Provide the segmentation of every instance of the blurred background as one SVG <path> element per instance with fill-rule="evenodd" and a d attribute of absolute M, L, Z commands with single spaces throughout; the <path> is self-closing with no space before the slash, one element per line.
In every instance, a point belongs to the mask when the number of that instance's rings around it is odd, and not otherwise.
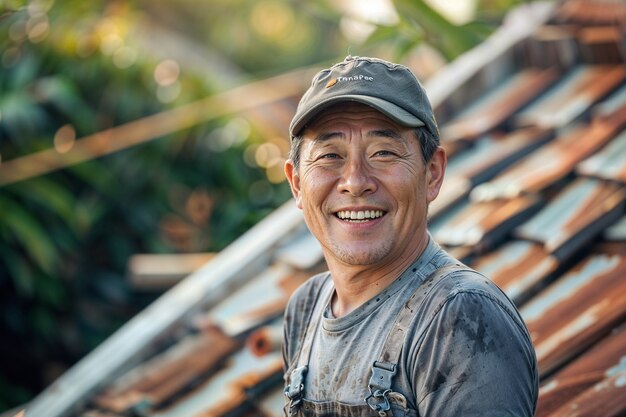
<path fill-rule="evenodd" d="M 452 59 L 482 41 L 499 26 L 507 11 L 522 2 L 513 0 L 375 0 L 362 1 L 234 0 L 103 1 L 0 0 L 0 412 L 25 403 L 167 289 L 168 284 L 146 287 L 136 278 L 142 274 L 136 255 L 196 254 L 202 260 L 223 248 L 291 196 L 281 170 L 288 151 L 287 135 L 262 114 L 247 111 L 248 100 L 263 104 L 264 95 L 276 94 L 266 80 L 287 84 L 302 77 L 310 81 L 311 72 L 343 59 L 345 55 L 370 55 L 415 65 L 424 81 Z M 257 98 L 239 92 L 238 87 L 258 86 Z"/>

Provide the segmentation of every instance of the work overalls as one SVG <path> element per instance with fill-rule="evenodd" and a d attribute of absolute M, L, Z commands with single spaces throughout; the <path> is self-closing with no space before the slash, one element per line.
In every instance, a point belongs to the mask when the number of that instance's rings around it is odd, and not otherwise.
<path fill-rule="evenodd" d="M 398 369 L 402 347 L 414 317 L 413 312 L 418 310 L 421 303 L 443 278 L 454 272 L 466 269 L 465 265 L 453 264 L 435 270 L 427 280 L 420 284 L 401 310 L 387 336 L 377 360 L 372 364 L 368 387 L 370 395 L 363 399 L 363 404 L 347 404 L 335 401 L 310 401 L 304 398 L 306 390 L 304 384 L 314 338 L 318 330 L 326 303 L 319 300 L 329 300 L 334 290 L 333 285 L 322 285 L 318 293 L 315 306 L 308 314 L 308 325 L 296 359 L 289 369 L 288 385 L 284 390 L 289 402 L 285 407 L 286 416 L 309 417 L 316 416 L 367 417 L 419 417 L 417 410 L 409 408 L 405 397 L 401 393 L 392 391 L 392 380 Z M 423 290 L 430 281 L 432 281 L 428 291 Z"/>

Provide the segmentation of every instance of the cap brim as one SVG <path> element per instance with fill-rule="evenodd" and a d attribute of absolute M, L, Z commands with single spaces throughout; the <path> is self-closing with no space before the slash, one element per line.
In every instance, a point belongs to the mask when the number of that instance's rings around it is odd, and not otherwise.
<path fill-rule="evenodd" d="M 416 127 L 425 126 L 424 122 L 412 114 L 400 107 L 387 101 L 380 99 L 376 97 L 359 95 L 344 95 L 340 96 L 335 96 L 325 101 L 319 103 L 304 113 L 296 120 L 294 120 L 290 128 L 290 135 L 293 137 L 299 134 L 304 127 L 323 110 L 335 104 L 342 102 L 358 102 L 370 106 L 384 114 L 392 120 L 404 126 L 411 127 Z"/>

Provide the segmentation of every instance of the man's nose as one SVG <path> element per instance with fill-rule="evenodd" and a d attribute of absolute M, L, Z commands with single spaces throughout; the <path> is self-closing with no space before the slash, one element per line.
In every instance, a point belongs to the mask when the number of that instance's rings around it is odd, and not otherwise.
<path fill-rule="evenodd" d="M 341 178 L 337 186 L 339 192 L 350 194 L 357 197 L 367 193 L 371 193 L 375 191 L 377 186 L 371 169 L 366 162 L 359 158 L 349 158 L 344 165 Z"/>

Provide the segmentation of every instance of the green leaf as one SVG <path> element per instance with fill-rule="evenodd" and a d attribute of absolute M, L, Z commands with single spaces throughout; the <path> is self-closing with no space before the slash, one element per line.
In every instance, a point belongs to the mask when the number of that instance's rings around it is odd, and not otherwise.
<path fill-rule="evenodd" d="M 0 98 L 0 112 L 2 112 L 2 123 L 4 128 L 9 132 L 9 136 L 15 138 L 22 138 L 25 136 L 30 136 L 35 134 L 46 127 L 50 121 L 48 115 L 40 105 L 33 101 L 32 97 L 24 91 L 19 90 L 3 94 Z M 17 140 L 15 145 L 20 145 L 20 148 L 25 148 L 24 144 Z"/>
<path fill-rule="evenodd" d="M 32 307 L 28 314 L 28 321 L 35 334 L 47 341 L 53 340 L 57 330 L 56 323 L 53 312 L 47 307 L 37 304 Z"/>
<path fill-rule="evenodd" d="M 37 80 L 33 87 L 37 93 L 45 102 L 49 103 L 57 109 L 76 127 L 78 132 L 90 132 L 96 124 L 94 113 L 90 110 L 88 105 L 82 100 L 79 93 L 72 82 L 64 77 L 59 75 L 42 78 Z"/>
<path fill-rule="evenodd" d="M 18 295 L 27 298 L 33 298 L 35 291 L 35 282 L 34 273 L 32 269 L 18 253 L 11 248 L 7 244 L 3 244 L 2 250 L 0 250 L 0 256 L 3 260 L 15 287 Z"/>
<path fill-rule="evenodd" d="M 371 33 L 366 42 L 366 45 L 374 45 L 379 43 L 393 41 L 398 37 L 398 26 L 379 26 Z"/>
<path fill-rule="evenodd" d="M 423 0 L 396 0 L 395 4 L 401 19 L 410 22 L 418 31 L 423 30 L 429 43 L 439 49 L 450 60 L 454 58 L 477 44 L 480 39 L 471 31 L 461 26 L 458 26 L 452 23 L 430 6 Z"/>
<path fill-rule="evenodd" d="M 13 201 L 7 198 L 0 197 L 0 222 L 4 227 L 9 229 L 10 234 L 20 243 L 22 248 L 37 265 L 47 274 L 54 275 L 59 258 L 59 254 L 42 225 L 29 213 L 25 209 L 18 205 Z"/>
<path fill-rule="evenodd" d="M 29 200 L 35 202 L 44 210 L 52 213 L 64 221 L 74 232 L 78 233 L 77 224 L 75 218 L 75 213 L 76 199 L 66 188 L 53 181 L 48 177 L 38 177 L 11 187 L 11 191 L 22 198 L 25 202 Z"/>
<path fill-rule="evenodd" d="M 59 308 L 67 306 L 67 295 L 66 290 L 62 282 L 42 274 L 39 274 L 34 276 L 36 280 L 35 287 L 35 291 L 37 298 L 41 301 L 43 305 Z"/>

